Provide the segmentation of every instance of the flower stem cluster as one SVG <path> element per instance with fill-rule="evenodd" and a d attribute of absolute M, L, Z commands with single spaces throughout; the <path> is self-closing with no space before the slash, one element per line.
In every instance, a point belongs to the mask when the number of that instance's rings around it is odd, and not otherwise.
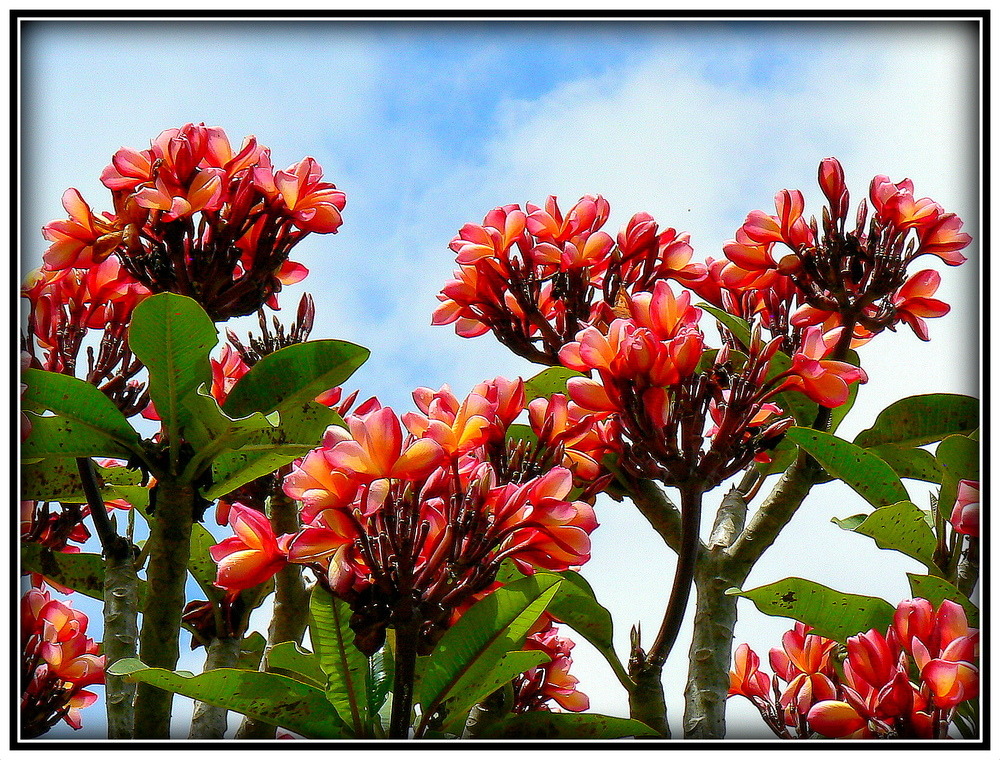
<path fill-rule="evenodd" d="M 132 278 L 153 293 L 168 291 L 188 296 L 198 301 L 215 321 L 252 313 L 265 303 L 276 309 L 275 295 L 283 285 L 299 281 L 308 273 L 302 265 L 289 261 L 290 250 L 309 233 L 335 233 L 341 225 L 346 196 L 329 182 L 323 182 L 321 166 L 308 157 L 280 172 L 273 169 L 269 151 L 250 136 L 236 152 L 222 128 L 189 124 L 162 132 L 147 150 L 120 149 L 102 175 L 102 183 L 112 192 L 114 211 L 95 215 L 76 190 L 68 190 L 63 201 L 70 218 L 49 223 L 43 232 L 51 244 L 44 257 L 46 269 L 89 268 L 114 256 Z"/>
<path fill-rule="evenodd" d="M 907 277 L 907 268 L 917 258 L 930 253 L 952 267 L 966 261 L 960 251 L 972 241 L 970 235 L 961 232 L 962 220 L 928 198 L 916 198 L 909 178 L 894 184 L 883 174 L 872 179 L 869 192 L 872 214 L 864 198 L 858 206 L 854 229 L 848 229 L 849 196 L 840 162 L 830 157 L 819 164 L 819 183 L 827 201 L 820 224 L 804 219 L 804 198 L 800 191 L 781 190 L 775 197 L 777 216 L 754 210 L 723 249 L 728 261 L 714 270 L 715 284 L 706 290 L 722 288 L 740 294 L 755 290 L 758 309 L 766 309 L 778 329 L 824 323 L 827 330 L 844 325 L 860 343 L 905 321 L 923 341 L 928 339 L 925 317 L 942 317 L 950 308 L 932 297 L 940 282 L 940 275 L 927 269 Z M 798 304 L 793 313 L 787 311 L 793 301 Z"/>
<path fill-rule="evenodd" d="M 433 324 L 456 324 L 456 333 L 470 338 L 492 330 L 498 339 L 515 353 L 532 361 L 552 365 L 559 364 L 558 352 L 586 324 L 607 324 L 620 294 L 649 287 L 654 281 L 670 277 L 687 282 L 704 276 L 704 266 L 689 263 L 692 254 L 687 235 L 668 228 L 662 231 L 648 214 L 636 214 L 619 233 L 617 241 L 601 229 L 609 216 L 610 207 L 602 196 L 585 195 L 564 216 L 552 195 L 543 208 L 527 203 L 524 211 L 516 204 L 496 208 L 487 214 L 482 225 L 466 224 L 450 244 L 460 268 L 438 297 L 442 303 L 434 313 Z"/>
<path fill-rule="evenodd" d="M 419 389 L 414 395 L 425 412 L 403 416 L 410 433 L 405 439 L 399 417 L 387 406 L 347 417 L 348 429 L 329 427 L 322 446 L 307 455 L 284 481 L 285 494 L 301 502 L 302 531 L 276 538 L 266 520 L 235 504 L 229 516 L 237 535 L 212 548 L 219 567 L 217 585 L 234 591 L 260 583 L 288 561 L 316 568 L 323 583 L 353 606 L 352 624 L 360 650 L 370 654 L 382 646 L 387 626 L 417 631 L 420 652 L 427 652 L 456 617 L 456 612 L 491 586 L 505 558 L 527 573 L 537 568 L 560 570 L 581 565 L 589 559 L 589 534 L 597 525 L 591 506 L 569 499 L 574 474 L 560 465 L 516 482 L 503 481 L 484 453 L 487 442 L 503 441 L 506 430 L 524 406 L 523 385 L 499 379 L 481 387 L 460 403 L 446 390 Z"/>

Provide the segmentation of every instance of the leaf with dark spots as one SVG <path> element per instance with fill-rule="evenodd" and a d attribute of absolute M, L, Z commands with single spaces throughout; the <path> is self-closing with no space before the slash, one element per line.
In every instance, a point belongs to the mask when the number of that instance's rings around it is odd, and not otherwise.
<path fill-rule="evenodd" d="M 147 667 L 139 660 L 131 658 L 112 664 L 108 669 L 109 674 L 124 676 L 129 680 L 142 682 L 216 706 L 244 714 L 250 717 L 280 726 L 312 739 L 344 738 L 352 736 L 350 731 L 331 708 L 322 690 L 297 680 L 279 674 L 237 669 L 216 669 L 197 675 Z"/>
<path fill-rule="evenodd" d="M 791 618 L 811 626 L 816 634 L 835 639 L 842 642 L 849 636 L 875 628 L 883 632 L 892 623 L 894 607 L 881 598 L 842 593 L 808 580 L 793 577 L 747 591 L 731 588 L 725 593 L 745 597 L 751 600 L 761 612 L 768 615 Z"/>

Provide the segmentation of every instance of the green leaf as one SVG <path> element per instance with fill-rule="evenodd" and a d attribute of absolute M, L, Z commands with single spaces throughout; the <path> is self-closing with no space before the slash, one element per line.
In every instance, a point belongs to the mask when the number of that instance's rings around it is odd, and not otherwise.
<path fill-rule="evenodd" d="M 940 440 L 951 434 L 971 432 L 979 426 L 979 400 L 959 394 L 927 394 L 907 397 L 891 404 L 880 412 L 873 426 L 859 433 L 854 441 L 857 445 L 867 448 L 889 444 L 911 447 L 920 446 Z"/>
<path fill-rule="evenodd" d="M 352 610 L 346 602 L 333 596 L 317 584 L 310 597 L 310 636 L 322 669 L 326 676 L 326 697 L 346 724 L 354 727 L 355 733 L 361 734 L 368 719 L 367 706 L 366 678 L 369 669 L 368 658 L 354 645 L 355 635 L 349 625 Z"/>
<path fill-rule="evenodd" d="M 935 459 L 942 472 L 941 489 L 938 502 L 938 509 L 946 518 L 950 516 L 957 496 L 958 481 L 962 479 L 979 480 L 979 443 L 968 437 L 954 434 L 942 440 L 935 453 Z"/>
<path fill-rule="evenodd" d="M 925 575 L 906 573 L 913 598 L 923 598 L 929 600 L 936 610 L 945 599 L 950 600 L 962 605 L 966 612 L 969 625 L 974 628 L 979 626 L 979 611 L 975 604 L 956 587 L 945 579 L 932 575 Z"/>
<path fill-rule="evenodd" d="M 192 527 L 190 553 L 188 569 L 210 601 L 217 602 L 223 598 L 226 592 L 214 585 L 217 575 L 217 565 L 210 555 L 209 548 L 219 542 L 201 523 L 195 523 Z"/>
<path fill-rule="evenodd" d="M 192 420 L 192 413 L 183 403 L 186 397 L 194 393 L 204 384 L 211 385 L 212 381 L 209 353 L 218 341 L 215 325 L 199 304 L 190 298 L 171 293 L 160 293 L 144 300 L 134 310 L 129 332 L 129 345 L 134 354 L 146 365 L 149 373 L 149 393 L 167 433 L 172 461 L 176 463 L 181 441 L 181 432 Z"/>
<path fill-rule="evenodd" d="M 100 554 L 88 553 L 68 553 L 54 552 L 37 544 L 25 542 L 21 544 L 20 550 L 21 566 L 24 571 L 40 573 L 46 578 L 91 598 L 103 601 L 104 592 L 105 563 Z M 138 583 L 139 605 L 141 610 L 146 590 L 146 582 L 140 579 Z"/>
<path fill-rule="evenodd" d="M 320 665 L 318 655 L 302 648 L 293 641 L 278 643 L 270 649 L 267 656 L 268 665 L 270 669 L 314 686 L 325 689 L 326 677 Z"/>
<path fill-rule="evenodd" d="M 76 458 L 66 457 L 50 457 L 35 463 L 22 465 L 21 474 L 21 498 L 26 500 L 53 501 L 76 503 L 86 503 Z M 94 469 L 102 495 L 106 501 L 122 497 L 115 490 L 116 485 L 135 486 L 141 482 L 142 472 L 124 467 L 102 467 L 94 464 Z"/>
<path fill-rule="evenodd" d="M 279 674 L 226 668 L 213 670 L 197 675 L 175 672 L 158 668 L 148 668 L 138 659 L 131 658 L 115 662 L 107 671 L 113 675 L 125 676 L 127 680 L 146 683 L 215 706 L 238 712 L 253 718 L 285 728 L 312 739 L 346 738 L 351 736 L 350 731 L 331 710 L 322 690 Z"/>
<path fill-rule="evenodd" d="M 698 307 L 704 310 L 710 314 L 728 330 L 742 345 L 745 349 L 750 347 L 751 329 L 748 323 L 741 318 L 731 314 L 720 308 L 704 303 L 698 303 Z"/>
<path fill-rule="evenodd" d="M 923 564 L 932 572 L 940 572 L 934 563 L 933 556 L 936 545 L 936 540 L 933 532 L 925 520 L 923 511 L 908 500 L 896 504 L 878 508 L 853 530 L 857 533 L 871 537 L 880 548 L 895 550 L 915 559 Z"/>
<path fill-rule="evenodd" d="M 378 722 L 378 712 L 386 702 L 389 691 L 392 685 L 393 673 L 393 661 L 388 647 L 384 647 L 373 655 L 369 660 L 369 672 L 367 682 L 368 713 L 373 722 Z"/>
<path fill-rule="evenodd" d="M 846 518 L 831 518 L 831 522 L 846 531 L 852 531 L 869 517 L 871 513 L 863 513 L 850 516 Z"/>
<path fill-rule="evenodd" d="M 446 701 L 444 705 L 447 715 L 443 723 L 444 731 L 459 734 L 467 722 L 469 711 L 477 704 L 519 675 L 551 659 L 544 652 L 536 651 L 513 651 L 506 653 L 489 673 L 466 689 L 457 693 Z"/>
<path fill-rule="evenodd" d="M 289 346 L 262 358 L 233 386 L 222 408 L 230 416 L 238 417 L 257 412 L 267 413 L 314 400 L 320 394 L 342 384 L 366 361 L 370 353 L 368 349 L 348 342 L 335 340 L 318 340 Z"/>
<path fill-rule="evenodd" d="M 132 449 L 122 445 L 119 441 L 107 434 L 81 421 L 59 416 L 41 417 L 31 412 L 25 412 L 32 425 L 31 433 L 21 445 L 21 455 L 24 459 L 55 457 L 102 457 L 127 458 L 131 456 Z"/>
<path fill-rule="evenodd" d="M 552 574 L 540 573 L 502 587 L 472 606 L 451 629 L 446 632 L 430 656 L 425 659 L 414 690 L 415 702 L 423 706 L 423 715 L 429 718 L 447 698 L 459 695 L 484 680 L 507 652 L 520 650 L 528 631 L 545 609 L 563 582 L 561 578 Z"/>
<path fill-rule="evenodd" d="M 560 713 L 539 711 L 510 716 L 491 726 L 488 738 L 511 739 L 613 739 L 633 736 L 639 738 L 656 738 L 660 735 L 638 720 L 615 717 L 592 713 Z"/>
<path fill-rule="evenodd" d="M 202 493 L 206 499 L 216 499 L 232 491 L 245 483 L 272 472 L 307 453 L 311 449 L 317 447 L 327 427 L 333 424 L 344 426 L 343 420 L 337 413 L 319 403 L 309 402 L 289 408 L 281 412 L 280 427 L 261 430 L 248 434 L 240 448 L 233 451 L 224 451 L 212 460 L 212 485 Z"/>
<path fill-rule="evenodd" d="M 205 467 L 205 463 L 223 451 L 234 449 L 245 443 L 251 434 L 257 431 L 273 429 L 280 421 L 280 415 L 276 413 L 266 416 L 258 412 L 239 418 L 232 418 L 223 413 L 217 401 L 211 394 L 207 386 L 203 386 L 183 399 L 182 405 L 190 414 L 190 420 L 184 430 L 185 438 L 192 446 L 196 455 L 188 466 L 186 473 L 189 479 L 194 479 Z"/>
<path fill-rule="evenodd" d="M 254 631 L 243 638 L 240 644 L 240 652 L 237 664 L 237 669 L 248 670 L 258 670 L 267 642 L 261 633 Z"/>
<path fill-rule="evenodd" d="M 548 606 L 547 611 L 581 635 L 604 656 L 620 681 L 627 688 L 631 681 L 626 670 L 614 650 L 612 617 L 609 611 L 598 602 L 588 581 L 578 572 L 567 570 L 557 574 L 565 581 Z M 499 582 L 506 584 L 524 577 L 510 562 L 505 562 L 497 576 Z"/>
<path fill-rule="evenodd" d="M 940 484 L 942 476 L 941 470 L 932 454 L 924 449 L 916 448 L 910 448 L 889 444 L 877 446 L 868 450 L 877 456 L 889 465 L 897 474 L 901 478 L 907 478 Z"/>
<path fill-rule="evenodd" d="M 885 631 L 892 622 L 895 608 L 885 600 L 875 597 L 842 593 L 809 580 L 793 577 L 746 591 L 731 588 L 725 593 L 745 597 L 753 601 L 759 611 L 767 615 L 791 618 L 811 626 L 816 634 L 844 642 L 847 637 L 873 629 Z"/>
<path fill-rule="evenodd" d="M 47 410 L 74 423 L 76 427 L 89 429 L 114 441 L 127 451 L 136 449 L 139 441 L 139 435 L 110 399 L 95 386 L 81 379 L 57 373 L 34 369 L 27 369 L 22 374 L 22 380 L 27 386 L 22 399 L 23 408 L 38 412 Z"/>
<path fill-rule="evenodd" d="M 549 398 L 554 394 L 559 393 L 567 395 L 567 383 L 570 378 L 585 376 L 581 373 L 564 367 L 550 367 L 540 372 L 525 382 L 525 397 L 528 402 L 537 398 Z"/>
<path fill-rule="evenodd" d="M 787 437 L 809 453 L 831 475 L 843 481 L 875 507 L 879 507 L 908 500 L 908 495 L 899 478 L 887 464 L 865 449 L 828 433 L 801 427 L 793 427 L 786 433 Z"/>

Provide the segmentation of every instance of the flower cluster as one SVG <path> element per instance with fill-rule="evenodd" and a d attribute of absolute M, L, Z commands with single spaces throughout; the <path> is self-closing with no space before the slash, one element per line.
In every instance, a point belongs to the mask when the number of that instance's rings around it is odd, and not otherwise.
<path fill-rule="evenodd" d="M 585 195 L 564 215 L 551 195 L 543 208 L 529 203 L 522 210 L 516 203 L 491 210 L 480 225 L 466 224 L 450 244 L 460 268 L 438 297 L 442 303 L 434 313 L 433 324 L 456 324 L 456 333 L 470 338 L 492 330 L 502 343 L 523 357 L 546 364 L 558 364 L 557 353 L 584 324 L 607 323 L 619 294 L 649 287 L 656 279 L 673 278 L 687 282 L 704 276 L 704 266 L 689 263 L 693 252 L 685 234 L 669 229 L 661 231 L 649 214 L 636 214 L 619 233 L 617 241 L 601 229 L 608 219 L 610 207 L 602 196 Z"/>
<path fill-rule="evenodd" d="M 147 150 L 119 149 L 100 179 L 112 193 L 114 211 L 95 214 L 77 190 L 68 190 L 62 199 L 69 218 L 48 223 L 42 232 L 51 244 L 44 256 L 46 270 L 90 269 L 113 257 L 131 277 L 151 292 L 175 292 L 195 298 L 216 321 L 251 313 L 265 303 L 276 309 L 275 295 L 282 285 L 298 282 L 308 271 L 288 258 L 291 249 L 308 233 L 335 233 L 341 225 L 345 194 L 323 178 L 319 163 L 308 157 L 284 170 L 273 169 L 269 150 L 249 136 L 237 152 L 221 128 L 188 124 L 162 132 Z"/>
<path fill-rule="evenodd" d="M 884 634 L 874 629 L 848 638 L 842 668 L 836 667 L 837 642 L 811 633 L 801 622 L 783 636 L 782 648 L 771 648 L 769 657 L 774 678 L 759 670 L 759 657 L 744 643 L 736 650 L 728 695 L 741 695 L 753 702 L 772 731 L 781 738 L 805 738 L 816 735 L 831 738 L 945 738 L 958 705 L 978 696 L 978 631 L 969 628 L 963 607 L 945 599 L 936 611 L 927 599 L 904 600 L 896 609 L 892 626 Z"/>
<path fill-rule="evenodd" d="M 929 339 L 924 318 L 944 316 L 950 307 L 933 297 L 941 278 L 933 269 L 907 275 L 907 268 L 917 257 L 933 254 L 952 267 L 966 261 L 960 251 L 972 241 L 968 234 L 961 232 L 962 220 L 929 198 L 916 198 L 909 178 L 895 184 L 882 174 L 872 179 L 869 192 L 872 214 L 865 199 L 858 206 L 854 230 L 848 230 L 849 195 L 840 162 L 830 157 L 819 164 L 819 184 L 827 200 L 821 226 L 804 218 L 805 199 L 799 190 L 782 190 L 775 196 L 776 216 L 753 210 L 724 249 L 727 260 L 710 267 L 712 284 L 698 292 L 718 304 L 763 312 L 766 325 L 786 334 L 792 328 L 823 324 L 826 330 L 848 323 L 857 342 L 864 342 L 886 328 L 893 329 L 900 322 L 906 322 L 923 341 Z"/>
<path fill-rule="evenodd" d="M 480 386 L 461 403 L 447 390 L 419 389 L 414 395 L 423 412 L 404 415 L 408 436 L 392 408 L 379 408 L 347 417 L 348 431 L 335 426 L 328 429 L 321 446 L 305 456 L 285 479 L 284 493 L 301 502 L 302 531 L 277 537 L 261 513 L 233 504 L 229 518 L 236 535 L 211 549 L 219 568 L 217 585 L 234 591 L 259 584 L 287 562 L 313 566 L 332 591 L 353 604 L 352 624 L 361 650 L 373 653 L 382 644 L 386 626 L 417 621 L 423 646 L 426 650 L 453 620 L 453 612 L 491 585 L 502 562 L 508 558 L 525 573 L 535 569 L 564 570 L 589 560 L 589 534 L 597 525 L 591 505 L 570 499 L 574 473 L 553 463 L 543 473 L 522 459 L 516 468 L 508 451 L 506 475 L 516 469 L 520 477 L 505 481 L 485 454 L 489 444 L 502 445 L 508 426 L 524 407 L 523 384 L 500 379 Z"/>
<path fill-rule="evenodd" d="M 514 700 L 511 712 L 516 713 L 535 711 L 550 711 L 552 701 L 565 710 L 577 712 L 589 709 L 590 704 L 588 696 L 577 689 L 578 679 L 568 672 L 573 662 L 570 653 L 575 645 L 572 640 L 559 636 L 559 630 L 548 615 L 543 615 L 535 625 L 525 641 L 524 650 L 544 652 L 550 659 L 518 676 L 513 682 Z"/>
<path fill-rule="evenodd" d="M 23 738 L 34 738 L 43 734 L 61 719 L 77 730 L 82 726 L 80 711 L 97 700 L 97 695 L 83 687 L 104 682 L 104 657 L 98 654 L 98 644 L 86 634 L 88 619 L 84 613 L 56 599 L 52 599 L 47 591 L 33 587 L 21 600 L 21 642 L 23 654 L 22 663 L 21 732 Z"/>
<path fill-rule="evenodd" d="M 126 332 L 134 307 L 151 292 L 127 274 L 118 260 L 108 258 L 87 268 L 39 269 L 29 273 L 21 293 L 29 302 L 27 352 L 31 366 L 74 376 L 85 336 L 91 329 L 104 331 L 96 354 L 89 348 L 86 380 L 102 389 L 126 415 L 136 414 L 145 404 L 144 387 L 134 378 L 143 367 L 128 348 Z"/>

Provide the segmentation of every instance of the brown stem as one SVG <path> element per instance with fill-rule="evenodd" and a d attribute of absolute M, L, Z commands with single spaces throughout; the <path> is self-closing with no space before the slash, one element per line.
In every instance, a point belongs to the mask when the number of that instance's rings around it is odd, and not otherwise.
<path fill-rule="evenodd" d="M 967 596 L 971 596 L 979 579 L 979 536 L 969 536 L 968 541 L 968 547 L 962 554 L 958 567 L 956 584 L 959 590 Z"/>
<path fill-rule="evenodd" d="M 409 738 L 410 720 L 417 653 L 417 642 L 418 627 L 412 622 L 396 626 L 393 695 L 388 738 L 399 739 Z M 430 716 L 425 716 L 421 723 L 425 725 Z"/>
<path fill-rule="evenodd" d="M 179 482 L 168 476 L 160 480 L 156 488 L 155 510 L 151 517 L 146 595 L 140 639 L 140 658 L 146 666 L 174 670 L 179 654 L 179 636 L 181 617 L 185 601 L 185 585 L 190 554 L 190 540 L 193 521 L 195 490 L 190 483 Z M 139 684 L 136 695 L 135 738 L 169 738 L 173 694 L 148 684 Z"/>
<path fill-rule="evenodd" d="M 689 483 L 680 487 L 681 507 L 681 546 L 670 596 L 664 618 L 655 640 L 647 656 L 647 663 L 662 666 L 671 652 L 682 623 L 693 581 L 700 543 L 699 538 L 702 498 L 701 484 Z"/>

